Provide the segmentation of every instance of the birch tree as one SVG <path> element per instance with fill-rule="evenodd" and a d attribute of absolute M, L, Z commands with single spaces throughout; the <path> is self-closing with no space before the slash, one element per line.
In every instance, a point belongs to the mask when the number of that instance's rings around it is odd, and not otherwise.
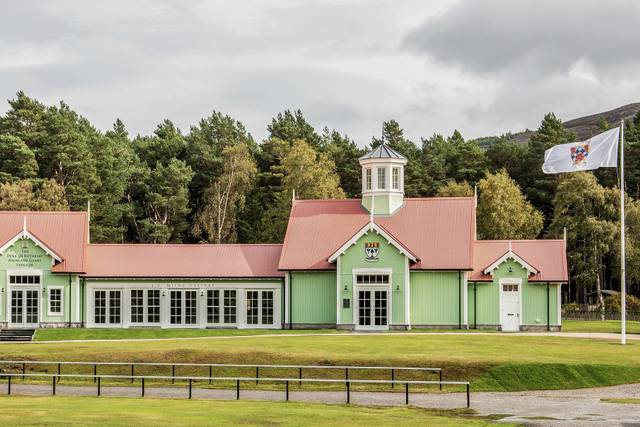
<path fill-rule="evenodd" d="M 228 243 L 237 241 L 236 223 L 238 211 L 244 207 L 247 195 L 250 190 L 257 171 L 256 165 L 245 144 L 238 144 L 225 148 L 222 153 L 223 163 L 223 173 L 205 190 L 203 205 L 197 214 L 191 231 L 195 237 L 206 236 L 206 240 L 211 243 Z"/>

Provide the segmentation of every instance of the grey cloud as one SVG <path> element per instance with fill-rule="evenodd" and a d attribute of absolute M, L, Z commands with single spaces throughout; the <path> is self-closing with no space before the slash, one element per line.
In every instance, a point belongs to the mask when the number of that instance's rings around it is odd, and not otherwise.
<path fill-rule="evenodd" d="M 630 0 L 596 1 L 574 0 L 566 1 L 544 0 L 526 0 L 522 1 L 500 0 L 496 1 L 474 1 L 460 2 L 443 13 L 426 21 L 408 33 L 404 41 L 404 46 L 412 51 L 426 54 L 438 60 L 482 73 L 498 72 L 513 66 L 520 66 L 520 72 L 545 76 L 550 73 L 566 71 L 575 61 L 585 58 L 599 69 L 614 68 L 626 63 L 639 61 L 638 44 L 640 40 L 640 3 Z"/>

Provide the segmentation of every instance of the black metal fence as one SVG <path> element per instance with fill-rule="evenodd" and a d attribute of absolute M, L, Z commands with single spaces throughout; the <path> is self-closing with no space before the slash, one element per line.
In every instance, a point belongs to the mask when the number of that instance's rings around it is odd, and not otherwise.
<path fill-rule="evenodd" d="M 145 380 L 164 381 L 185 381 L 188 385 L 188 399 L 192 398 L 194 385 L 201 383 L 222 382 L 235 382 L 235 399 L 240 400 L 241 384 L 263 381 L 282 384 L 284 388 L 285 400 L 289 401 L 289 387 L 291 383 L 319 383 L 344 384 L 346 403 L 351 403 L 351 384 L 384 384 L 394 386 L 404 386 L 405 404 L 410 404 L 410 385 L 439 385 L 440 389 L 445 385 L 465 386 L 466 390 L 466 408 L 470 407 L 470 383 L 459 381 L 425 381 L 381 380 L 343 379 L 272 378 L 232 377 L 214 377 L 210 376 L 202 377 L 183 376 L 115 375 L 60 374 L 30 373 L 4 373 L 0 376 L 7 379 L 7 394 L 12 395 L 12 379 L 21 377 L 24 381 L 28 378 L 48 378 L 51 383 L 51 394 L 56 396 L 56 387 L 62 378 L 89 379 L 93 378 L 96 384 L 96 395 L 100 397 L 104 387 L 103 380 L 110 379 L 130 379 L 132 383 L 139 379 L 140 383 L 140 396 L 145 397 Z"/>
<path fill-rule="evenodd" d="M 562 310 L 562 318 L 568 320 L 601 320 L 601 311 L 581 310 Z M 605 320 L 621 320 L 621 315 L 619 312 L 607 311 L 605 314 Z M 626 317 L 627 320 L 636 321 L 640 321 L 640 312 L 627 312 Z"/>
<path fill-rule="evenodd" d="M 438 374 L 438 382 L 443 383 L 443 369 L 435 367 L 364 366 L 324 365 L 278 365 L 256 364 L 214 364 L 192 363 L 140 362 L 95 362 L 73 361 L 41 361 L 19 360 L 0 360 L 0 372 L 19 371 L 26 378 L 28 369 L 36 373 L 49 373 L 48 369 L 35 372 L 33 368 L 42 367 L 54 370 L 59 378 L 64 374 L 69 374 L 69 372 L 63 372 L 63 367 L 85 367 L 92 370 L 90 375 L 95 383 L 99 375 L 104 374 L 106 369 L 117 367 L 120 372 L 124 369 L 131 370 L 129 375 L 118 374 L 117 378 L 130 378 L 132 383 L 134 377 L 140 373 L 141 367 L 145 369 L 150 376 L 171 378 L 173 384 L 180 375 L 185 376 L 179 370 L 200 371 L 199 378 L 204 372 L 208 378 L 214 378 L 215 371 L 233 368 L 239 369 L 254 376 L 256 384 L 263 380 L 269 379 L 268 374 L 276 370 L 281 375 L 285 370 L 287 376 L 295 371 L 300 385 L 307 376 L 314 376 L 306 379 L 324 379 L 318 376 L 318 372 L 328 372 L 333 371 L 333 376 L 339 376 L 341 371 L 345 381 L 352 379 L 354 374 L 361 375 L 370 371 L 379 372 L 383 375 L 387 375 L 390 380 L 391 387 L 395 387 L 396 381 L 416 380 L 407 378 L 407 373 L 420 374 Z M 170 376 L 166 373 L 170 368 Z M 164 374 L 160 373 L 161 369 L 165 371 Z M 400 379 L 401 374 L 406 378 Z M 151 367 L 152 374 L 148 373 Z M 443 389 L 441 383 L 439 388 Z"/>

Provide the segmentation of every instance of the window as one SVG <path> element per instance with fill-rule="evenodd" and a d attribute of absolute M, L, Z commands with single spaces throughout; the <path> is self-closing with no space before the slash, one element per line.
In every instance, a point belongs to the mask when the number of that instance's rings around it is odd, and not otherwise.
<path fill-rule="evenodd" d="M 135 290 L 131 290 L 130 302 L 131 312 L 131 323 L 140 323 L 144 322 L 144 290 L 140 289 Z"/>
<path fill-rule="evenodd" d="M 504 284 L 502 285 L 503 289 L 503 292 L 518 292 L 518 284 Z"/>
<path fill-rule="evenodd" d="M 9 283 L 12 284 L 40 284 L 40 276 L 38 275 L 10 275 L 9 278 Z"/>
<path fill-rule="evenodd" d="M 160 290 L 152 289 L 147 291 L 147 321 L 150 323 L 160 323 Z"/>
<path fill-rule="evenodd" d="M 377 188 L 380 189 L 385 189 L 386 187 L 386 168 L 381 167 L 377 169 L 377 177 L 378 179 L 377 184 Z"/>
<path fill-rule="evenodd" d="M 375 285 L 382 284 L 389 284 L 389 275 L 383 274 L 357 274 L 356 277 L 356 284 L 371 284 Z"/>
<path fill-rule="evenodd" d="M 94 293 L 94 323 L 99 324 L 106 324 L 106 291 L 100 290 L 96 290 Z"/>
<path fill-rule="evenodd" d="M 63 296 L 62 298 L 63 292 L 62 288 L 49 288 L 49 315 L 61 315 L 63 312 L 62 306 Z"/>
<path fill-rule="evenodd" d="M 220 323 L 220 290 L 207 290 L 207 323 L 212 324 L 216 324 Z"/>
<path fill-rule="evenodd" d="M 117 324 L 121 323 L 121 291 L 117 291 L 111 290 L 113 291 L 109 291 L 109 322 L 112 324 Z"/>
<path fill-rule="evenodd" d="M 190 291 L 185 291 L 185 324 L 189 324 L 192 325 L 197 323 L 197 312 L 196 308 L 197 304 L 197 291 L 194 290 Z"/>
<path fill-rule="evenodd" d="M 170 324 L 182 324 L 182 291 L 170 291 Z"/>
<path fill-rule="evenodd" d="M 274 323 L 273 314 L 274 316 L 274 309 L 273 305 L 274 291 L 262 291 L 262 299 L 261 303 L 262 307 L 261 306 L 262 314 L 261 312 L 262 317 L 261 321 L 263 325 L 270 325 Z"/>
<path fill-rule="evenodd" d="M 400 170 L 402 170 L 398 167 L 394 167 L 392 170 L 392 189 L 399 190 L 400 188 Z"/>
<path fill-rule="evenodd" d="M 252 325 L 258 325 L 259 302 L 258 298 L 259 292 L 257 291 L 247 291 L 246 295 L 247 313 L 247 324 Z"/>
<path fill-rule="evenodd" d="M 224 290 L 224 323 L 228 324 L 232 324 L 236 323 L 236 290 Z"/>
<path fill-rule="evenodd" d="M 372 186 L 372 177 L 371 168 L 366 168 L 365 171 L 365 189 L 367 190 L 371 190 Z"/>

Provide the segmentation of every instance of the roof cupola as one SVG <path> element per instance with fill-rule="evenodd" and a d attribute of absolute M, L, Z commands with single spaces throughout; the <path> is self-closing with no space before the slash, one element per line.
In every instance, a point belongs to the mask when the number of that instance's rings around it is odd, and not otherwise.
<path fill-rule="evenodd" d="M 382 143 L 372 151 L 359 158 L 359 162 L 362 168 L 362 206 L 374 215 L 392 215 L 404 204 L 404 167 L 408 160 L 402 155 L 384 143 Z"/>

